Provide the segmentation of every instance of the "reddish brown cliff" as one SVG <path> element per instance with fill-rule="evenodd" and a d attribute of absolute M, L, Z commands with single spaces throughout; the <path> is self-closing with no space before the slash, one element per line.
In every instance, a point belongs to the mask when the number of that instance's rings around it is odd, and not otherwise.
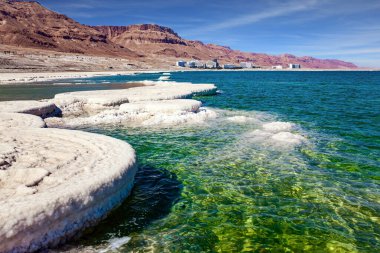
<path fill-rule="evenodd" d="M 82 25 L 64 15 L 48 10 L 36 2 L 4 1 L 0 1 L 0 43 L 3 44 L 24 47 L 40 48 L 58 51 L 85 54 L 132 56 L 136 56 L 135 53 L 111 42 L 107 38 L 104 34 L 88 26 Z"/>
<path fill-rule="evenodd" d="M 250 53 L 233 50 L 228 47 L 209 44 L 204 44 L 198 41 L 191 41 L 182 38 L 170 28 L 160 26 L 151 24 L 142 24 L 144 25 L 121 26 L 105 26 L 93 27 L 117 44 L 130 49 L 140 54 L 155 56 L 190 59 L 207 60 L 216 58 L 225 63 L 235 63 L 247 61 L 251 61 L 258 66 L 266 66 L 281 65 L 286 66 L 291 63 L 294 64 L 300 64 L 304 67 L 309 68 L 356 68 L 355 64 L 337 60 L 323 60 L 310 57 L 297 57 L 293 55 L 287 54 L 279 56 L 275 56 L 257 53 Z"/>

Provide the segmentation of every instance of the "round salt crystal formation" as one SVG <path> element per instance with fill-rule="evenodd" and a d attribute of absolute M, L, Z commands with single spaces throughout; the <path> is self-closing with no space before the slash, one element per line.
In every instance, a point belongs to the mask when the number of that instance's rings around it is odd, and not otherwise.
<path fill-rule="evenodd" d="M 266 131 L 277 133 L 276 132 L 288 131 L 292 129 L 293 128 L 293 124 L 288 122 L 271 122 L 263 125 L 263 129 Z"/>
<path fill-rule="evenodd" d="M 132 113 L 154 113 L 152 114 L 159 113 L 166 113 L 189 112 L 197 112 L 202 104 L 200 101 L 189 99 L 174 99 L 176 100 L 171 100 L 151 101 L 131 103 L 122 104 L 119 110 L 123 112 Z"/>
<path fill-rule="evenodd" d="M 105 136 L 78 131 L 57 129 L 25 128 L 21 131 L 16 128 L 10 128 L 0 132 L 0 252 L 30 252 L 57 245 L 72 237 L 82 230 L 96 223 L 127 197 L 132 188 L 137 166 L 134 150 L 125 142 Z"/>
<path fill-rule="evenodd" d="M 30 100 L 30 101 L 26 100 L 24 101 L 8 101 L 0 102 L 0 112 L 17 113 L 21 113 L 30 114 L 42 117 L 44 117 L 57 111 L 57 109 L 58 109 L 54 103 L 50 102 L 43 102 Z"/>
<path fill-rule="evenodd" d="M 42 128 L 46 127 L 46 125 L 44 121 L 40 117 L 32 115 L 27 114 L 15 113 L 0 113 L 0 128 L 18 127 L 23 128 L 27 127 Z"/>

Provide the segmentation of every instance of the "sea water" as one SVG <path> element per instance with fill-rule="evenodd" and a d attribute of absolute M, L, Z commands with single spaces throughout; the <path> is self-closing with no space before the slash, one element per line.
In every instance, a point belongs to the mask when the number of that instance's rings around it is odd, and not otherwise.
<path fill-rule="evenodd" d="M 284 71 L 262 72 L 174 72 L 167 76 L 170 80 L 198 83 L 215 83 L 221 93 L 217 96 L 197 97 L 204 105 L 217 112 L 218 117 L 204 123 L 171 127 L 149 127 L 131 128 L 115 126 L 85 128 L 84 130 L 108 135 L 128 142 L 136 149 L 140 167 L 131 196 L 105 220 L 73 245 L 101 250 L 108 249 L 127 252 L 380 252 L 380 72 L 288 72 Z M 44 95 L 51 97 L 57 88 L 66 90 L 91 89 L 91 85 L 102 88 L 117 87 L 126 81 L 159 79 L 162 74 L 146 74 L 133 76 L 101 77 L 79 80 L 86 85 L 65 88 L 49 84 L 50 93 Z M 38 95 L 26 92 L 28 99 Z"/>

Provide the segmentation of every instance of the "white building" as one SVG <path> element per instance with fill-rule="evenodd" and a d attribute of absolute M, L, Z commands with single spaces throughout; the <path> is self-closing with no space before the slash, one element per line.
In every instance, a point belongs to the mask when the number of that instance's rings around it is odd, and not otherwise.
<path fill-rule="evenodd" d="M 242 67 L 230 64 L 226 64 L 222 66 L 224 67 L 222 68 L 227 69 L 241 69 Z"/>
<path fill-rule="evenodd" d="M 275 65 L 277 66 L 272 66 L 272 69 L 280 70 L 284 68 L 283 67 L 282 65 Z"/>
<path fill-rule="evenodd" d="M 218 67 L 218 63 L 214 61 L 208 61 L 206 64 L 206 68 L 212 69 L 216 69 Z"/>
<path fill-rule="evenodd" d="M 242 68 L 252 68 L 253 66 L 254 65 L 250 62 L 241 62 L 240 65 Z"/>
<path fill-rule="evenodd" d="M 186 65 L 187 67 L 192 68 L 196 68 L 197 66 L 197 62 L 195 61 L 189 61 L 191 62 L 187 62 Z"/>
<path fill-rule="evenodd" d="M 289 64 L 289 69 L 300 69 L 301 67 L 301 65 L 299 64 Z"/>

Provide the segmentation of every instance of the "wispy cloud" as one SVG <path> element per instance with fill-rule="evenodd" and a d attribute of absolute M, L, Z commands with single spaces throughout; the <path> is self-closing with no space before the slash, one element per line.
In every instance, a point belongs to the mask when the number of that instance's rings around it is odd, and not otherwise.
<path fill-rule="evenodd" d="M 187 31 L 185 35 L 192 35 L 204 33 L 214 31 L 242 26 L 251 24 L 259 22 L 266 19 L 279 17 L 288 15 L 297 12 L 308 10 L 313 7 L 317 5 L 321 1 L 313 0 L 307 1 L 294 1 L 283 3 L 277 3 L 276 6 L 272 6 L 269 8 L 261 11 L 243 15 L 239 16 L 220 22 L 204 26 L 201 28 Z"/>

